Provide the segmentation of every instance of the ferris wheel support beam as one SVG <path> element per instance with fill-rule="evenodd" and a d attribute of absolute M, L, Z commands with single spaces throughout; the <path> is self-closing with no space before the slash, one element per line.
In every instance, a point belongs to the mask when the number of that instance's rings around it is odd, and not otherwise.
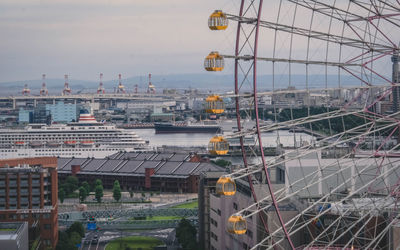
<path fill-rule="evenodd" d="M 325 61 L 318 61 L 302 60 L 294 59 L 276 58 L 258 57 L 255 59 L 260 61 L 275 62 L 282 62 L 289 63 L 304 64 L 311 65 L 309 64 L 316 65 L 324 65 L 338 67 L 352 67 L 350 66 L 357 67 L 362 67 L 363 65 L 364 64 L 348 63 L 331 62 Z M 236 59 L 247 61 L 253 60 L 254 58 L 255 57 L 248 55 L 240 56 L 224 55 L 220 55 L 225 58 Z"/>
<path fill-rule="evenodd" d="M 323 120 L 336 118 L 351 115 L 361 114 L 365 112 L 364 108 L 363 110 L 353 111 L 338 110 L 320 114 L 299 118 L 298 119 L 281 122 L 270 125 L 260 126 L 260 132 L 268 132 L 278 130 L 284 128 L 290 127 L 294 127 L 305 124 L 319 121 Z M 258 132 L 254 129 L 248 129 L 250 130 L 236 132 L 225 138 L 235 138 L 247 135 L 252 135 Z"/>
<path fill-rule="evenodd" d="M 349 22 L 354 20 L 355 21 L 368 21 L 371 19 L 375 19 L 396 14 L 399 10 L 399 8 L 389 4 L 380 0 L 378 1 L 391 8 L 382 9 L 382 11 L 392 11 L 395 13 L 389 12 L 391 13 L 379 13 L 374 2 L 375 1 L 362 2 L 354 0 L 349 1 L 368 11 L 376 15 L 372 17 L 361 16 L 347 10 L 342 9 L 317 0 L 287 0 L 291 2 L 325 15 L 338 20 L 343 21 Z M 373 8 L 374 6 L 375 12 L 369 8 L 372 4 Z M 394 22 L 396 26 L 400 26 Z M 361 5 L 368 5 L 366 7 Z M 348 19 L 344 19 L 345 16 Z"/>
<path fill-rule="evenodd" d="M 394 47 L 383 44 L 375 43 L 371 42 L 367 42 L 361 39 L 350 38 L 322 32 L 302 28 L 283 24 L 266 21 L 261 20 L 259 25 L 265 28 L 281 31 L 306 37 L 321 40 L 338 44 L 357 48 L 361 49 L 365 49 L 365 47 L 371 48 L 375 51 L 383 52 L 388 51 L 392 51 Z M 227 14 L 228 19 L 248 24 L 252 24 L 256 21 L 252 18 L 240 17 L 229 14 Z"/>
<path fill-rule="evenodd" d="M 263 4 L 263 0 L 260 0 L 258 9 L 257 18 L 257 22 L 255 27 L 254 44 L 254 49 L 253 54 L 254 52 L 253 67 L 253 88 L 254 98 L 255 118 L 259 147 L 261 155 L 261 159 L 263 166 L 268 188 L 270 193 L 272 202 L 275 208 L 276 216 L 278 217 L 279 223 L 287 241 L 292 249 L 294 250 L 295 248 L 291 238 L 287 230 L 280 211 L 279 206 L 276 200 L 272 186 L 272 185 L 263 150 L 261 134 L 260 130 L 260 126 L 258 110 L 257 85 L 257 66 L 258 40 L 260 24 L 262 8 Z"/>
<path fill-rule="evenodd" d="M 267 91 L 259 92 L 257 96 L 271 95 L 271 96 L 284 94 L 299 93 L 310 93 L 317 92 L 317 93 L 333 91 L 338 90 L 364 90 L 380 88 L 384 89 L 385 88 L 390 88 L 394 86 L 399 86 L 400 88 L 400 83 L 385 84 L 381 83 L 383 84 L 371 85 L 359 86 L 347 87 L 325 88 L 300 89 L 290 90 L 285 90 Z M 222 95 L 218 95 L 222 98 L 237 98 L 235 97 L 249 98 L 253 96 L 252 94 L 220 94 Z"/>
<path fill-rule="evenodd" d="M 333 142 L 329 145 L 324 146 L 309 150 L 304 153 L 302 153 L 290 158 L 286 158 L 283 160 L 278 161 L 274 161 L 275 163 L 269 164 L 269 168 L 274 167 L 293 160 L 300 159 L 305 156 L 309 154 L 321 151 L 328 148 L 346 143 L 356 138 L 362 138 L 369 134 L 373 134 L 380 131 L 385 130 L 394 126 L 397 126 L 397 123 L 393 123 L 378 129 L 372 130 L 370 129 L 366 132 L 355 136 L 355 137 Z M 262 164 L 258 164 L 249 169 L 243 169 L 227 175 L 233 179 L 239 179 L 252 174 L 262 171 Z M 325 140 L 328 141 L 338 136 L 341 137 L 350 131 L 349 131 L 340 133 L 341 134 L 331 136 Z M 294 152 L 298 150 L 291 150 L 279 156 L 286 156 L 287 156 Z M 368 125 L 375 125 L 371 122 L 367 124 L 361 125 L 356 128 L 350 130 L 355 130 Z M 302 146 L 299 150 L 306 149 L 310 146 Z M 234 177 L 236 173 L 236 175 L 242 173 L 240 172 L 246 172 L 239 176 Z M 350 153 L 344 156 L 352 155 Z M 247 172 L 246 171 L 252 170 L 252 172 Z"/>
<path fill-rule="evenodd" d="M 235 97 L 236 106 L 237 126 L 239 131 L 241 131 L 240 111 L 239 104 L 240 103 L 239 96 Z M 240 142 L 243 162 L 245 167 L 248 167 L 247 157 L 247 153 L 244 146 L 244 142 L 243 137 L 240 137 Z M 252 178 L 249 174 L 248 179 L 248 180 L 251 191 L 255 205 L 256 203 L 259 208 L 259 204 L 258 200 L 253 184 Z M 238 95 L 239 93 L 238 81 L 238 77 L 239 65 L 237 59 L 235 62 L 235 94 Z M 237 56 L 240 52 L 239 43 L 240 32 L 242 28 L 240 22 L 238 22 L 237 31 L 237 36 L 235 49 L 235 53 Z M 263 225 L 265 232 L 269 233 L 269 231 L 267 223 L 264 217 L 260 213 L 259 217 Z M 239 14 L 241 17 L 243 14 L 244 4 L 244 0 L 241 1 L 241 2 Z"/>
<path fill-rule="evenodd" d="M 314 217 L 309 221 L 304 223 L 291 232 L 293 234 L 297 233 L 300 230 L 306 226 L 308 226 L 314 219 L 318 219 L 322 216 L 329 212 L 332 208 L 329 208 Z M 294 222 L 298 219 L 306 214 L 309 210 L 313 208 L 313 204 L 287 222 L 286 224 L 289 224 Z M 270 238 L 271 238 L 275 235 L 281 230 L 278 229 L 272 233 L 266 238 L 264 239 L 252 248 L 250 249 L 257 249 L 257 247 L 263 244 Z M 376 179 L 372 179 L 364 185 L 362 186 L 358 189 L 353 192 L 356 193 L 360 191 L 366 187 L 367 186 L 372 184 L 375 180 Z M 339 202 L 345 201 L 346 200 L 350 198 L 353 194 L 354 193 L 350 193 L 350 194 L 338 201 Z M 327 194 L 321 198 L 317 201 L 314 203 L 319 203 L 326 199 L 330 194 Z M 345 184 L 346 183 L 342 183 L 335 188 L 331 191 L 334 191 L 338 190 L 341 186 Z M 372 209 L 366 207 L 365 212 L 369 213 Z M 351 211 L 349 207 L 347 210 L 344 210 L 343 214 L 347 213 L 347 212 Z M 389 173 L 383 172 L 385 173 L 380 174 L 379 178 L 380 177 Z M 392 172 L 397 168 L 393 167 L 390 172 Z M 280 240 L 275 243 L 278 244 L 283 240 Z"/>

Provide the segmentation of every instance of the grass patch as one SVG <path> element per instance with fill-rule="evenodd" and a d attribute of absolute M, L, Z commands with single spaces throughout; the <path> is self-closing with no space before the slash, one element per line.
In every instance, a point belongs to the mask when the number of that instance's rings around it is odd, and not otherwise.
<path fill-rule="evenodd" d="M 163 244 L 163 242 L 155 238 L 150 237 L 138 236 L 130 236 L 132 237 L 127 237 L 114 240 L 107 244 L 106 249 L 107 250 L 124 250 L 127 248 L 134 250 L 140 249 L 145 250 L 151 250 L 156 246 Z"/>
<path fill-rule="evenodd" d="M 118 201 L 120 202 L 114 201 L 102 201 L 101 204 L 120 204 L 125 203 L 134 204 L 151 203 L 153 202 L 151 201 L 148 200 L 144 201 L 122 201 L 124 202 Z M 92 201 L 88 200 L 90 201 L 85 201 L 82 203 L 89 204 L 100 204 L 96 201 Z"/>
<path fill-rule="evenodd" d="M 132 218 L 129 219 L 131 220 L 146 220 L 151 221 L 168 220 L 179 220 L 183 218 L 179 216 L 154 216 L 152 217 L 147 217 L 146 219 L 142 218 L 136 218 L 138 219 Z"/>
<path fill-rule="evenodd" d="M 174 206 L 170 207 L 173 208 L 189 209 L 199 208 L 198 207 L 198 200 L 193 201 L 188 203 L 181 204 Z"/>
<path fill-rule="evenodd" d="M 12 228 L 0 228 L 0 231 L 5 231 L 8 232 L 15 231 L 18 229 Z"/>
<path fill-rule="evenodd" d="M 180 219 L 179 220 L 183 218 L 179 216 L 154 216 L 152 217 L 147 217 L 146 221 L 147 220 L 151 221 L 166 220 L 176 220 Z"/>

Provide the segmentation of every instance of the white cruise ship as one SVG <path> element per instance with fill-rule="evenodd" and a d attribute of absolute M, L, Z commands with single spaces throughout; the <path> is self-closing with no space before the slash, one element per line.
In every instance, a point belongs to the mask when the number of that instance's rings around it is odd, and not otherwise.
<path fill-rule="evenodd" d="M 23 129 L 0 129 L 0 159 L 48 156 L 73 157 L 86 157 L 103 158 L 115 153 L 120 152 L 142 151 L 148 149 L 148 143 L 131 131 L 117 128 L 113 125 L 109 125 L 97 122 L 95 118 L 86 110 L 81 110 L 80 115 L 79 122 L 75 122 L 66 124 L 53 124 L 49 126 L 45 124 L 30 124 Z"/>

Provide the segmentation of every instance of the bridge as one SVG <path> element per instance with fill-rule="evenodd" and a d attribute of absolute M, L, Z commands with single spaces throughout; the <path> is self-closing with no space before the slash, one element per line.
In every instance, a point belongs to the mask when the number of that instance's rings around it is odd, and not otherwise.
<path fill-rule="evenodd" d="M 116 229 L 122 230 L 123 229 L 145 229 L 168 228 L 176 227 L 181 219 L 152 219 L 150 218 L 159 216 L 170 217 L 185 217 L 195 225 L 198 223 L 198 209 L 168 208 L 151 208 L 139 209 L 135 209 L 126 209 L 104 210 L 84 211 L 80 212 L 78 211 L 59 213 L 58 217 L 59 225 L 62 226 L 68 226 L 74 222 L 79 221 L 84 223 L 88 222 L 91 217 L 95 218 L 97 226 L 103 229 L 113 230 Z"/>
<path fill-rule="evenodd" d="M 0 102 L 3 106 L 6 104 L 10 104 L 7 106 L 12 106 L 14 110 L 17 106 L 18 102 L 25 102 L 32 103 L 35 107 L 38 102 L 45 103 L 52 103 L 54 104 L 58 101 L 73 101 L 74 103 L 83 102 L 109 102 L 117 100 L 134 101 L 152 101 L 150 102 L 174 101 L 183 99 L 188 98 L 183 95 L 163 94 L 142 94 L 144 93 L 136 94 L 127 94 L 112 93 L 108 94 L 82 94 L 60 95 L 38 96 L 16 96 L 0 97 Z"/>

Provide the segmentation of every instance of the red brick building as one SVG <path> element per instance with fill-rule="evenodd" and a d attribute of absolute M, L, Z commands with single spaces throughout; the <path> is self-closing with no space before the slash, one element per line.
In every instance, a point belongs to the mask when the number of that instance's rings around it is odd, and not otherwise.
<path fill-rule="evenodd" d="M 31 243 L 39 238 L 41 249 L 54 249 L 58 240 L 58 228 L 57 209 L 58 193 L 57 158 L 53 157 L 41 157 L 39 158 L 28 158 L 18 159 L 0 160 L 0 221 L 4 222 L 27 221 L 29 225 L 29 239 Z"/>
<path fill-rule="evenodd" d="M 137 153 L 132 152 L 128 153 L 120 153 L 109 157 L 105 159 L 83 158 L 58 158 L 58 172 L 60 181 L 65 180 L 69 175 L 74 175 L 78 178 L 80 182 L 85 181 L 92 183 L 97 179 L 101 179 L 105 189 L 111 189 L 115 180 L 119 181 L 120 185 L 123 190 L 146 190 L 175 193 L 198 193 L 199 175 L 204 172 L 219 172 L 224 171 L 224 169 L 212 163 L 203 161 L 198 155 L 186 153 L 167 153 L 147 152 Z"/>

